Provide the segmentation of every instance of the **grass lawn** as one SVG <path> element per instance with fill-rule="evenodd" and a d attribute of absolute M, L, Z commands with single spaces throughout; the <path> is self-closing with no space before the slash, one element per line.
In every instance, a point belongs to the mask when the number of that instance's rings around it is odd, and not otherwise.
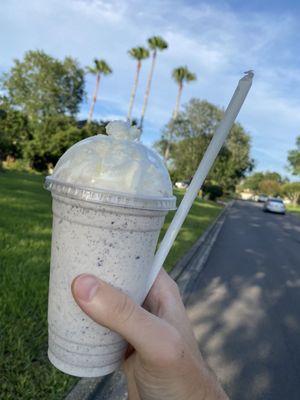
<path fill-rule="evenodd" d="M 292 213 L 296 215 L 300 216 L 300 205 L 295 206 L 291 205 L 287 205 L 286 207 L 288 212 Z"/>
<path fill-rule="evenodd" d="M 196 199 L 183 226 L 180 231 L 174 244 L 167 258 L 164 266 L 167 271 L 170 271 L 174 265 L 181 257 L 196 241 L 206 229 L 218 215 L 223 208 L 215 203 Z M 163 238 L 165 232 L 170 224 L 175 213 L 175 210 L 167 214 L 164 226 L 161 232 L 159 240 Z M 173 191 L 177 198 L 177 208 L 180 203 L 184 195 L 185 191 L 176 189 Z"/>
<path fill-rule="evenodd" d="M 0 399 L 11 400 L 36 400 L 40 399 L 55 400 L 62 399 L 77 379 L 62 373 L 52 367 L 47 358 L 47 301 L 51 232 L 51 195 L 42 187 L 44 178 L 40 175 L 11 171 L 0 172 L 0 319 Z M 178 237 L 173 249 L 166 262 L 166 267 L 169 271 L 172 266 L 195 241 L 218 214 L 222 208 L 211 203 L 196 200 L 190 214 Z M 172 218 L 172 212 L 167 218 L 164 232 Z M 176 194 L 180 200 L 184 194 L 177 190 Z"/>

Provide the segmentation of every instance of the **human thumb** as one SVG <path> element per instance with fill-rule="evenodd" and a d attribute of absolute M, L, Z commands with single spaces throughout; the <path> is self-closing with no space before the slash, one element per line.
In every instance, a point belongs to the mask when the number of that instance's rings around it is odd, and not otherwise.
<path fill-rule="evenodd" d="M 115 288 L 103 281 L 93 275 L 87 274 L 83 274 L 75 278 L 72 284 L 72 292 L 75 300 L 82 310 L 96 322 L 118 333 L 122 336 L 143 356 L 148 358 L 154 356 L 157 352 L 166 351 L 170 343 L 170 330 L 173 330 L 169 324 L 150 313 L 138 305 L 128 296 L 120 290 Z"/>

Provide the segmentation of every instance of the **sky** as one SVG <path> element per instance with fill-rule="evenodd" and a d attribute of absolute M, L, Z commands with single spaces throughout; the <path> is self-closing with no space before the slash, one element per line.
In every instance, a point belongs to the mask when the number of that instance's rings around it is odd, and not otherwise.
<path fill-rule="evenodd" d="M 126 117 L 135 70 L 135 62 L 126 54 L 129 49 L 138 45 L 145 45 L 148 38 L 154 35 L 161 35 L 168 41 L 169 49 L 159 53 L 147 111 L 142 139 L 145 144 L 151 145 L 159 139 L 163 128 L 172 114 L 176 100 L 177 88 L 171 77 L 172 68 L 185 65 L 197 75 L 197 81 L 183 88 L 182 106 L 192 98 L 205 99 L 221 107 L 226 107 L 237 84 L 244 71 L 251 69 L 256 71 L 253 86 L 237 119 L 250 135 L 252 146 L 251 155 L 256 161 L 256 170 L 273 170 L 290 177 L 287 167 L 287 152 L 294 147 L 296 138 L 300 133 L 300 3 L 296 0 L 251 0 L 215 0 L 207 1 L 175 0 L 111 0 L 2 0 L 0 19 L 0 73 L 9 70 L 15 58 L 21 58 L 28 49 L 42 49 L 51 55 L 62 59 L 68 55 L 77 59 L 82 66 L 90 65 L 95 57 L 105 59 L 113 69 L 113 74 L 102 80 L 94 117 L 104 119 L 122 119 Z M 139 118 L 150 64 L 147 59 L 143 64 L 133 115 Z M 94 76 L 87 76 L 87 98 L 81 108 L 79 117 L 86 118 L 94 83 Z"/>

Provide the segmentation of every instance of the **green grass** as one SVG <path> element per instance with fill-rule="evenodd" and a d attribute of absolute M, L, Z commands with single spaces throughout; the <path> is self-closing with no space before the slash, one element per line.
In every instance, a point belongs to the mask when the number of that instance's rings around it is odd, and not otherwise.
<path fill-rule="evenodd" d="M 294 205 L 287 205 L 286 207 L 288 212 L 292 213 L 296 215 L 300 216 L 300 205 L 292 206 Z"/>
<path fill-rule="evenodd" d="M 47 303 L 51 232 L 51 195 L 42 187 L 44 176 L 23 172 L 8 171 L 0 173 L 0 328 L 0 399 L 11 400 L 36 400 L 40 399 L 57 400 L 62 399 L 77 379 L 64 374 L 52 367 L 47 358 Z M 194 204 L 189 216 L 180 233 L 166 263 L 166 267 L 169 271 L 172 266 L 197 239 L 205 229 L 218 214 L 221 208 L 212 203 L 202 202 L 197 200 Z M 167 217 L 163 233 L 172 219 L 172 212 Z M 178 191 L 177 195 L 179 200 L 183 197 L 183 193 Z"/>
<path fill-rule="evenodd" d="M 196 199 L 187 217 L 167 258 L 164 266 L 167 271 L 170 271 L 174 265 L 183 255 L 197 240 L 205 230 L 219 214 L 222 208 L 222 207 L 215 203 Z M 164 226 L 161 232 L 159 240 L 161 240 L 170 224 L 175 213 L 174 211 L 168 213 Z M 175 189 L 174 192 L 177 198 L 177 208 L 183 197 L 185 192 L 182 190 Z"/>

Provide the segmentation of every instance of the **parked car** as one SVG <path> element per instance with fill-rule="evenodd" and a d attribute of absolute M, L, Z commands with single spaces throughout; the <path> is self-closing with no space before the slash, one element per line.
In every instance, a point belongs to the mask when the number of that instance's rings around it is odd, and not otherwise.
<path fill-rule="evenodd" d="M 189 185 L 189 181 L 179 181 L 175 183 L 175 187 L 181 189 L 187 189 Z"/>
<path fill-rule="evenodd" d="M 263 207 L 263 211 L 268 212 L 278 213 L 281 214 L 285 214 L 286 210 L 283 200 L 279 198 L 268 198 Z"/>
<path fill-rule="evenodd" d="M 260 194 L 256 196 L 255 199 L 257 202 L 262 202 L 264 203 L 268 200 L 268 196 L 264 194 Z"/>

